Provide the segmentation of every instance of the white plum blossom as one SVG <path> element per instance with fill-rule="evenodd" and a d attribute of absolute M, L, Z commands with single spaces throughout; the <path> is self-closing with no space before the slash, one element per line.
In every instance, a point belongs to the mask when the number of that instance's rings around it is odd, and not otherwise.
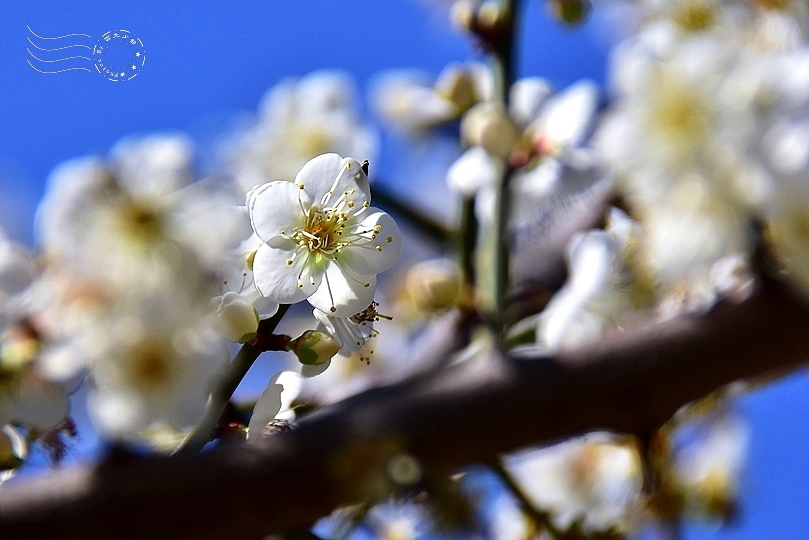
<path fill-rule="evenodd" d="M 672 463 L 671 467 L 673 487 L 681 493 L 685 500 L 686 510 L 695 515 L 723 515 L 732 507 L 739 494 L 741 480 L 750 438 L 749 430 L 744 420 L 726 406 L 721 406 L 681 426 L 673 435 Z"/>
<path fill-rule="evenodd" d="M 622 212 L 616 209 L 611 210 L 608 230 L 593 230 L 577 234 L 568 247 L 569 276 L 565 285 L 552 299 L 538 319 L 537 330 L 537 340 L 541 345 L 554 349 L 566 346 L 572 346 L 597 338 L 608 328 L 617 327 L 619 319 L 638 307 L 646 276 L 641 272 L 632 247 L 637 245 L 640 232 L 637 224 Z"/>
<path fill-rule="evenodd" d="M 157 425 L 166 425 L 179 429 L 192 427 L 202 418 L 210 392 L 226 363 L 228 356 L 224 341 L 207 323 L 200 313 L 170 305 L 169 297 L 162 299 L 136 300 L 150 305 L 118 307 L 123 313 L 111 318 L 105 328 L 108 338 L 83 353 L 92 355 L 92 393 L 90 397 L 91 417 L 104 435 L 112 439 L 137 439 L 147 430 Z"/>
<path fill-rule="evenodd" d="M 380 76 L 375 85 L 372 97 L 376 111 L 390 125 L 400 128 L 412 135 L 422 134 L 428 130 L 449 122 L 456 121 L 475 104 L 489 99 L 492 93 L 493 77 L 490 70 L 482 64 L 473 63 L 468 65 L 452 64 L 443 69 L 433 84 L 428 75 L 413 70 L 389 72 Z"/>
<path fill-rule="evenodd" d="M 248 194 L 247 205 L 251 223 L 256 234 L 263 242 L 256 252 L 253 262 L 255 284 L 261 294 L 279 303 L 293 303 L 306 299 L 316 308 L 336 316 L 348 317 L 366 308 L 373 300 L 377 274 L 391 267 L 398 260 L 402 239 L 397 225 L 387 213 L 370 206 L 370 189 L 366 175 L 358 161 L 335 154 L 324 154 L 309 161 L 298 174 L 294 182 L 276 181 L 259 186 Z"/>
<path fill-rule="evenodd" d="M 524 492 L 538 508 L 549 513 L 555 525 L 565 531 L 578 521 L 585 532 L 602 532 L 612 530 L 630 532 L 636 523 L 643 479 L 641 459 L 635 447 L 630 442 L 606 433 L 592 433 L 585 437 L 575 439 L 549 447 L 520 452 L 507 458 L 506 466 Z"/>
<path fill-rule="evenodd" d="M 317 309 L 312 312 L 320 324 L 321 331 L 327 332 L 339 345 L 339 354 L 343 356 L 360 355 L 360 360 L 370 363 L 370 359 L 361 353 L 369 340 L 379 334 L 372 325 L 381 317 L 390 318 L 379 314 L 376 309 L 379 304 L 373 301 L 367 308 L 349 317 L 336 317 Z M 303 373 L 307 376 L 313 376 L 325 370 L 327 365 L 317 369 L 310 369 Z"/>
<path fill-rule="evenodd" d="M 361 155 L 372 160 L 376 152 L 377 138 L 373 130 L 358 119 L 354 85 L 349 75 L 341 71 L 325 70 L 311 73 L 299 79 L 286 79 L 268 91 L 262 101 L 257 122 L 230 142 L 224 149 L 228 170 L 244 194 L 255 186 L 269 181 L 292 178 L 309 159 L 326 152 L 335 152 L 345 155 Z"/>

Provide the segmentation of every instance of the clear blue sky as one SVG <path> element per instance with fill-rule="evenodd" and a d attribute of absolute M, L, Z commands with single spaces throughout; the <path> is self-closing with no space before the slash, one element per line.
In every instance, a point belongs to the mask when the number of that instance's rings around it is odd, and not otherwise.
<path fill-rule="evenodd" d="M 437 74 L 447 62 L 468 60 L 475 52 L 466 40 L 447 29 L 440 19 L 428 20 L 427 12 L 413 0 L 175 0 L 63 0 L 5 0 L 0 12 L 0 225 L 14 238 L 31 243 L 33 211 L 42 195 L 47 174 L 59 162 L 79 155 L 105 153 L 113 143 L 126 134 L 162 130 L 184 130 L 205 141 L 239 111 L 254 111 L 263 93 L 281 78 L 323 68 L 342 68 L 353 74 L 362 90 L 378 70 L 399 67 L 420 67 Z M 699 527 L 687 530 L 686 538 L 802 538 L 809 533 L 809 379 L 805 372 L 741 400 L 740 407 L 751 421 L 753 433 L 749 472 L 744 483 L 743 513 L 737 527 L 717 532 Z M 128 29 L 142 39 L 148 59 L 144 71 L 132 81 L 114 84 L 93 73 L 77 71 L 52 75 L 37 73 L 26 63 L 27 25 L 44 37 L 84 32 L 96 39 L 109 30 Z M 560 87 L 586 76 L 603 83 L 607 56 L 591 27 L 572 33 L 549 23 L 539 0 L 528 2 L 521 73 L 546 77 Z"/>

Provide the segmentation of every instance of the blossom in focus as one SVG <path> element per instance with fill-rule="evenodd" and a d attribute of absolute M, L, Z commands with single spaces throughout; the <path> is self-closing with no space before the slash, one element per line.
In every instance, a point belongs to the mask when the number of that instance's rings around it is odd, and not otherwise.
<path fill-rule="evenodd" d="M 298 174 L 294 182 L 276 181 L 259 186 L 248 194 L 247 205 L 251 223 L 256 234 L 263 242 L 256 252 L 253 262 L 253 270 L 256 286 L 261 294 L 279 303 L 293 303 L 306 299 L 317 309 L 337 316 L 347 317 L 361 311 L 373 301 L 377 274 L 391 267 L 398 260 L 402 237 L 397 225 L 387 213 L 370 206 L 370 189 L 366 175 L 358 161 L 335 154 L 324 154 L 309 161 Z"/>
<path fill-rule="evenodd" d="M 372 302 L 367 308 L 349 317 L 341 317 L 333 316 L 317 309 L 313 313 L 315 317 L 320 323 L 319 328 L 332 337 L 339 347 L 338 351 L 340 355 L 347 357 L 358 354 L 362 362 L 370 363 L 369 357 L 364 355 L 365 347 L 369 340 L 379 334 L 372 325 L 382 316 L 377 312 L 378 302 Z M 328 367 L 328 363 L 320 367 L 306 366 L 301 373 L 308 377 L 317 375 Z"/>

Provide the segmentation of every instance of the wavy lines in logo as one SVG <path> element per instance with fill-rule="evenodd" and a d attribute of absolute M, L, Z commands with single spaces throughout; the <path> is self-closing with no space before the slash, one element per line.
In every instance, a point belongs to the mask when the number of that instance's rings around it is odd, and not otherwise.
<path fill-rule="evenodd" d="M 58 74 L 68 72 L 96 72 L 112 82 L 120 82 L 132 80 L 143 70 L 146 60 L 145 49 L 142 40 L 127 30 L 112 30 L 104 33 L 97 40 L 85 33 L 74 33 L 56 36 L 42 36 L 28 27 L 27 62 L 32 69 L 43 74 Z"/>

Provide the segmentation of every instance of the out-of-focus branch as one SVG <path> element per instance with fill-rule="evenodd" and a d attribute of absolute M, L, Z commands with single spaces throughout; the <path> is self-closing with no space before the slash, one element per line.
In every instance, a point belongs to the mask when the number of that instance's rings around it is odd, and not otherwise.
<path fill-rule="evenodd" d="M 454 234 L 452 230 L 438 220 L 424 213 L 398 196 L 386 189 L 382 180 L 376 178 L 373 189 L 374 204 L 391 213 L 429 238 L 441 243 L 447 243 Z"/>
<path fill-rule="evenodd" d="M 782 285 L 765 279 L 753 296 L 739 303 L 722 302 L 704 316 L 687 316 L 614 334 L 588 347 L 541 358 L 508 358 L 493 352 L 433 374 L 368 391 L 317 411 L 301 420 L 296 430 L 271 438 L 266 444 L 225 446 L 213 452 L 182 457 L 117 459 L 103 465 L 70 470 L 0 488 L 0 538 L 89 538 L 93 537 L 258 538 L 269 532 L 306 526 L 338 505 L 384 493 L 386 468 L 396 454 L 406 452 L 417 459 L 425 473 L 444 473 L 469 462 L 490 462 L 497 454 L 536 443 L 549 442 L 597 428 L 644 435 L 667 420 L 681 406 L 737 379 L 794 369 L 809 355 L 809 308 Z"/>

